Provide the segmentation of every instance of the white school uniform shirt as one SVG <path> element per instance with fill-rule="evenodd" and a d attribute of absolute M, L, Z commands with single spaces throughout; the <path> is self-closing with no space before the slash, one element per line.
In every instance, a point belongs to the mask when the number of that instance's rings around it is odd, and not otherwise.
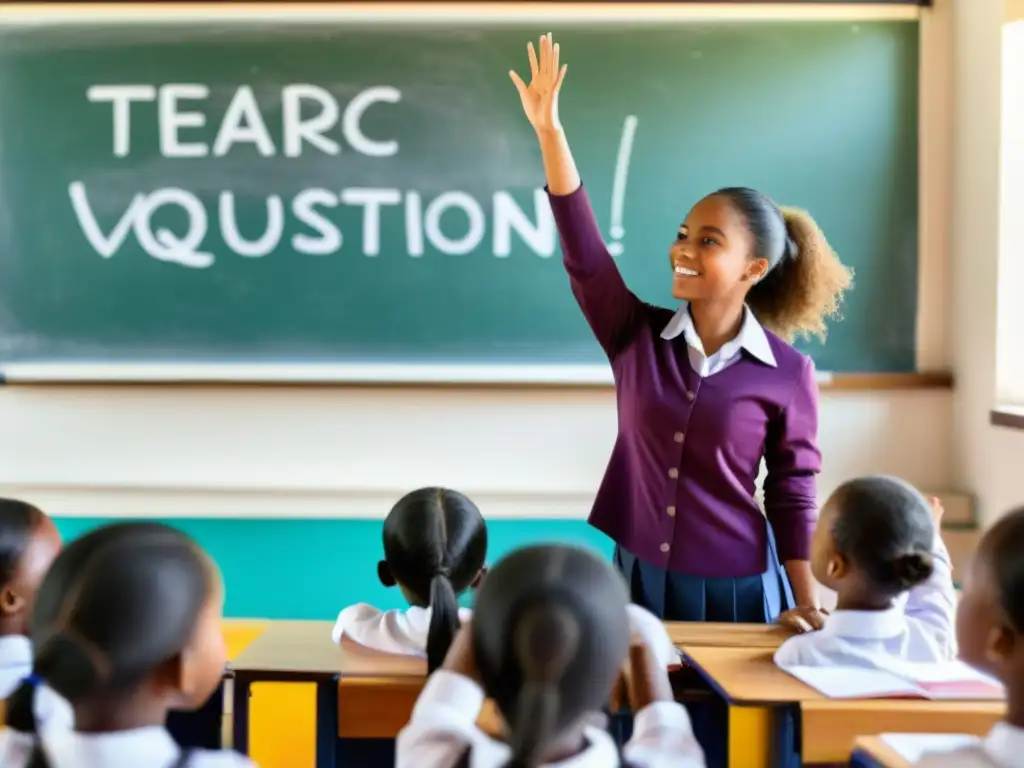
<path fill-rule="evenodd" d="M 164 727 L 153 726 L 120 732 L 99 734 L 86 734 L 64 729 L 46 732 L 41 741 L 51 768 L 173 768 L 181 756 L 181 750 Z M 0 733 L 0 768 L 23 768 L 27 763 L 33 747 L 33 736 L 8 729 Z M 218 751 L 196 750 L 189 754 L 187 768 L 254 768 L 255 764 L 240 754 L 230 750 Z"/>
<path fill-rule="evenodd" d="M 432 613 L 431 608 L 413 607 L 403 610 L 397 609 L 382 611 L 365 603 L 359 603 L 341 610 L 332 632 L 333 642 L 338 643 L 346 636 L 367 648 L 391 654 L 424 657 Z M 471 609 L 459 608 L 460 622 L 467 622 L 472 616 Z"/>
<path fill-rule="evenodd" d="M 899 673 L 899 661 L 930 663 L 956 658 L 955 626 L 956 596 L 952 581 L 949 554 L 940 536 L 936 535 L 932 550 L 934 570 L 930 578 L 896 600 L 892 608 L 882 611 L 836 610 L 826 617 L 823 630 L 791 637 L 775 653 L 775 663 L 782 668 L 796 666 L 841 666 L 885 670 Z"/>
<path fill-rule="evenodd" d="M 777 362 L 771 348 L 764 329 L 748 306 L 744 306 L 743 320 L 739 332 L 736 337 L 722 345 L 720 349 L 711 355 L 707 356 L 690 314 L 688 305 L 684 305 L 676 313 L 660 334 L 663 339 L 670 340 L 682 335 L 688 347 L 688 357 L 692 370 L 703 378 L 721 372 L 739 360 L 744 349 L 760 361 L 772 367 L 777 367 Z"/>
<path fill-rule="evenodd" d="M 396 768 L 453 768 L 470 748 L 470 768 L 501 768 L 511 757 L 509 746 L 488 737 L 475 725 L 486 696 L 478 684 L 463 676 L 442 668 L 432 675 L 418 698 L 409 722 L 396 739 Z M 646 707 L 635 715 L 633 736 L 623 749 L 623 758 L 639 768 L 705 768 L 703 753 L 694 735 L 686 710 L 676 702 L 657 702 Z M 546 764 L 545 768 L 620 768 L 620 756 L 612 739 L 604 729 L 589 727 L 584 731 L 588 746 L 583 752 L 560 762 Z"/>
<path fill-rule="evenodd" d="M 23 680 L 31 674 L 33 663 L 33 652 L 31 641 L 25 636 L 2 636 L 0 640 L 0 699 L 6 699 L 15 691 Z M 69 728 L 73 726 L 73 711 L 68 702 L 45 685 L 39 685 L 36 691 L 34 705 L 36 719 L 40 728 L 58 727 Z"/>
<path fill-rule="evenodd" d="M 979 739 L 969 746 L 963 747 L 950 752 L 927 754 L 914 765 L 924 768 L 1021 768 L 1024 764 L 1024 730 L 1012 726 L 1004 722 L 996 724 L 984 739 Z"/>
<path fill-rule="evenodd" d="M 338 643 L 346 636 L 363 646 L 379 651 L 392 654 L 424 657 L 431 615 L 431 608 L 412 607 L 406 610 L 394 610 L 382 611 L 364 603 L 347 607 L 340 613 L 332 632 L 333 642 Z M 642 635 L 646 643 L 665 667 L 677 665 L 680 660 L 679 653 L 669 638 L 662 622 L 650 612 L 638 605 L 630 604 L 627 609 L 632 629 Z M 459 614 L 461 623 L 472 619 L 472 610 L 460 607 Z"/>

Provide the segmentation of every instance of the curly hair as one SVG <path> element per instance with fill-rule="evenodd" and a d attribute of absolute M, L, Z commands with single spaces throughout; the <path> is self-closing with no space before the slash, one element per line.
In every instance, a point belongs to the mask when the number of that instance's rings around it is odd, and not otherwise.
<path fill-rule="evenodd" d="M 766 258 L 769 263 L 768 273 L 748 292 L 746 303 L 763 326 L 788 342 L 802 336 L 826 338 L 826 319 L 839 317 L 843 295 L 852 285 L 853 271 L 842 263 L 827 241 L 822 231 L 806 211 L 788 208 L 781 209 L 769 197 L 749 188 L 726 188 L 713 193 L 729 200 L 746 219 L 755 240 L 754 258 Z"/>

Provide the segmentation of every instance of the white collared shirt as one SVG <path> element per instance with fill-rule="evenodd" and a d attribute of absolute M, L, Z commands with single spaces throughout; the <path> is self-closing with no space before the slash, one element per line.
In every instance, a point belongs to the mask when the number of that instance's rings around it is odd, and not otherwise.
<path fill-rule="evenodd" d="M 977 739 L 973 744 L 950 752 L 926 754 L 916 765 L 922 768 L 1021 768 L 1024 764 L 1024 730 L 1012 726 L 1004 722 L 996 724 L 984 739 Z"/>
<path fill-rule="evenodd" d="M 941 538 L 937 534 L 932 551 L 935 570 L 928 580 L 909 591 L 905 601 L 899 598 L 891 609 L 880 611 L 859 611 L 837 610 L 827 616 L 823 630 L 791 637 L 775 653 L 775 663 L 782 668 L 797 666 L 838 666 L 877 669 L 899 673 L 899 661 L 928 663 L 954 659 L 957 653 L 955 635 L 956 596 L 952 581 L 949 554 Z"/>
<path fill-rule="evenodd" d="M 33 649 L 29 638 L 22 636 L 2 636 L 0 640 L 0 699 L 5 699 L 11 695 L 24 679 L 31 674 L 33 663 Z M 41 684 L 36 691 L 34 706 L 36 718 L 41 727 L 71 728 L 73 724 L 73 711 L 70 705 L 60 696 L 47 686 Z"/>
<path fill-rule="evenodd" d="M 676 313 L 660 334 L 663 339 L 670 340 L 682 335 L 688 346 L 688 354 L 691 367 L 701 377 L 711 376 L 724 370 L 739 360 L 744 349 L 760 361 L 772 367 L 776 367 L 777 363 L 764 330 L 749 307 L 745 306 L 743 320 L 738 335 L 724 344 L 719 350 L 709 356 L 705 354 L 703 345 L 694 325 L 688 305 L 684 305 Z"/>
<path fill-rule="evenodd" d="M 394 610 L 382 611 L 364 603 L 359 603 L 345 609 L 340 613 L 332 632 L 333 642 L 340 643 L 343 637 L 348 637 L 361 645 L 374 650 L 392 654 L 424 657 L 431 615 L 430 608 L 412 607 L 406 610 Z M 671 641 L 663 624 L 656 616 L 638 605 L 630 604 L 627 608 L 633 630 L 639 633 L 658 659 L 666 667 L 678 665 L 680 661 L 679 653 Z M 464 608 L 459 609 L 460 622 L 468 622 L 472 617 L 472 610 Z"/>
<path fill-rule="evenodd" d="M 511 758 L 508 746 L 487 736 L 476 725 L 485 696 L 481 688 L 471 680 L 443 668 L 432 675 L 418 698 L 409 723 L 399 734 L 396 741 L 396 768 L 452 768 L 470 748 L 470 768 L 500 768 Z M 705 768 L 703 753 L 693 733 L 686 710 L 677 702 L 657 702 L 646 707 L 635 715 L 633 735 L 623 750 L 624 758 L 639 768 Z M 613 741 L 605 730 L 587 727 L 585 735 L 588 745 L 583 752 L 560 762 L 547 764 L 547 768 L 619 768 L 620 758 Z"/>
<path fill-rule="evenodd" d="M 396 609 L 383 611 L 365 603 L 359 603 L 341 610 L 332 632 L 334 643 L 340 643 L 343 637 L 347 637 L 368 648 L 390 654 L 425 657 L 427 640 L 432 613 L 431 608 L 413 607 L 403 610 Z M 472 616 L 471 609 L 459 608 L 460 622 L 467 622 Z"/>
<path fill-rule="evenodd" d="M 51 768 L 172 768 L 182 753 L 165 728 L 155 726 L 111 733 L 93 734 L 78 733 L 70 730 L 48 731 L 41 741 Z M 0 733 L 0 767 L 5 768 L 23 768 L 27 763 L 33 747 L 33 736 L 8 729 Z M 196 750 L 189 755 L 188 768 L 253 768 L 254 763 L 238 753 L 230 750 L 218 751 Z"/>

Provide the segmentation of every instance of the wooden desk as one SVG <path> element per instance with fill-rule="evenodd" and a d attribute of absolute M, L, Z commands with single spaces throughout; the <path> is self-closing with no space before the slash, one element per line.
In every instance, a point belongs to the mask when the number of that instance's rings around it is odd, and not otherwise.
<path fill-rule="evenodd" d="M 906 761 L 878 736 L 862 737 L 855 739 L 853 753 L 850 763 L 851 767 L 860 768 L 911 768 L 911 764 Z"/>
<path fill-rule="evenodd" d="M 724 724 L 730 765 L 745 768 L 765 768 L 782 762 L 795 746 L 799 750 L 803 764 L 843 763 L 848 760 L 852 743 L 857 736 L 881 731 L 931 733 L 959 732 L 983 735 L 1006 712 L 1003 702 L 939 702 L 906 699 L 848 700 L 830 699 L 774 666 L 771 652 L 763 649 L 683 646 L 684 655 L 727 705 L 727 719 Z M 800 738 L 797 744 L 790 729 L 794 722 Z"/>
<path fill-rule="evenodd" d="M 234 661 L 234 747 L 244 753 L 248 747 L 248 702 L 251 685 L 258 682 L 295 682 L 316 684 L 316 765 L 335 766 L 337 738 L 393 738 L 406 723 L 426 677 L 426 663 L 423 659 L 379 653 L 351 643 L 335 644 L 331 637 L 332 623 L 313 621 L 275 621 Z M 487 704 L 479 722 L 483 730 L 494 733 L 496 728 L 496 714 L 491 706 Z"/>
<path fill-rule="evenodd" d="M 778 625 L 759 624 L 704 623 L 694 622 L 666 622 L 665 627 L 672 642 L 678 646 L 691 646 L 776 649 L 787 639 L 792 636 L 792 632 Z"/>
<path fill-rule="evenodd" d="M 803 761 L 811 764 L 844 761 L 848 759 L 852 745 L 858 736 L 885 731 L 897 733 L 961 733 L 983 736 L 1005 715 L 1005 702 L 943 701 L 907 700 L 821 700 L 800 702 Z"/>

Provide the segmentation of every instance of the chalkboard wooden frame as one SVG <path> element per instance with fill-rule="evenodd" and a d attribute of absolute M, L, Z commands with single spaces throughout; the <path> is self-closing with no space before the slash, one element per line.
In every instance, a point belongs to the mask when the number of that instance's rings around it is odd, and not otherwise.
<path fill-rule="evenodd" d="M 434 2 L 401 0 L 378 2 L 235 2 L 205 2 L 185 3 L 173 1 L 150 3 L 27 2 L 4 5 L 0 23 L 62 21 L 101 24 L 115 16 L 120 21 L 173 19 L 177 20 L 286 18 L 292 20 L 344 19 L 356 23 L 445 23 L 453 19 L 483 16 L 490 22 L 503 21 L 522 23 L 524 11 L 538 21 L 606 22 L 659 23 L 667 20 L 701 22 L 731 21 L 918 20 L 922 7 L 930 6 L 930 0 L 829 0 L 770 2 L 763 0 L 642 0 L 638 2 L 569 0 L 520 0 L 492 2 L 469 0 Z"/>
<path fill-rule="evenodd" d="M 521 22 L 524 10 L 541 22 L 561 18 L 613 23 L 627 13 L 632 21 L 658 23 L 667 19 L 696 21 L 765 20 L 921 20 L 921 8 L 931 4 L 926 0 L 874 0 L 818 0 L 814 2 L 763 3 L 728 0 L 626 3 L 617 2 L 587 3 L 585 8 L 570 2 L 505 2 L 488 5 L 462 0 L 440 4 L 399 2 L 391 3 L 200 3 L 50 4 L 28 3 L 5 7 L 0 24 L 64 22 L 102 23 L 110 14 L 155 22 L 172 15 L 176 20 L 219 19 L 286 14 L 291 20 L 349 17 L 376 24 L 391 20 L 416 21 L 443 23 L 455 16 L 462 18 L 484 14 L 492 23 L 496 17 Z M 586 386 L 607 387 L 612 383 L 609 369 L 599 365 L 548 366 L 500 365 L 467 366 L 451 365 L 259 365 L 25 364 L 6 365 L 0 373 L 0 381 L 10 384 L 45 383 L 297 384 L 302 385 L 331 384 L 439 385 Z M 906 388 L 951 388 L 952 376 L 942 371 L 934 373 L 881 374 L 818 374 L 823 389 L 848 390 Z M 924 61 L 927 46 L 923 44 L 921 55 Z M 923 43 L 928 31 L 922 30 Z"/>
<path fill-rule="evenodd" d="M 0 385 L 86 385 L 109 386 L 163 385 L 212 387 L 233 385 L 286 387 L 335 386 L 386 388 L 433 387 L 446 389 L 478 387 L 521 389 L 613 389 L 611 371 L 603 366 L 499 366 L 408 365 L 380 366 L 298 366 L 220 365 L 80 365 L 18 364 L 5 368 Z M 846 373 L 816 372 L 819 389 L 824 392 L 849 392 L 891 390 L 952 389 L 955 383 L 951 371 L 938 370 L 912 373 Z M 1013 426 L 1024 424 L 1024 417 L 1017 416 Z M 992 424 L 1010 425 L 994 416 Z"/>

